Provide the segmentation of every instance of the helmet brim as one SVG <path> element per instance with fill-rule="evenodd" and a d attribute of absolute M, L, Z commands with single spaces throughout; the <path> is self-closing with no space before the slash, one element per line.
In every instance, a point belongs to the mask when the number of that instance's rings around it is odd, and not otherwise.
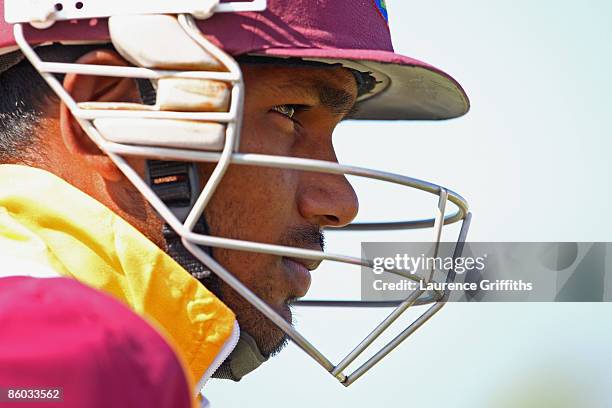
<path fill-rule="evenodd" d="M 381 80 L 380 89 L 360 99 L 352 119 L 373 120 L 441 120 L 459 117 L 469 112 L 470 104 L 468 96 L 457 81 L 440 69 L 421 61 L 389 51 L 347 49 L 270 48 L 257 51 L 257 55 L 276 57 L 292 57 L 334 63 L 355 62 L 358 69 L 369 71 L 377 80 Z"/>

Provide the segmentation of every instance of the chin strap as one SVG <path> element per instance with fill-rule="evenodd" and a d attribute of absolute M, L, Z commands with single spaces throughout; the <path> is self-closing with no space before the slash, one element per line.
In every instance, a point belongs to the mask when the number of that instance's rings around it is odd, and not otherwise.
<path fill-rule="evenodd" d="M 163 234 L 167 244 L 167 253 L 178 263 L 195 278 L 201 281 L 210 277 L 211 275 L 211 271 L 187 250 L 182 243 L 181 238 L 171 227 L 165 224 L 163 228 Z M 199 221 L 194 231 L 198 233 L 205 234 L 207 229 L 205 222 L 201 222 Z M 200 246 L 206 253 L 212 256 L 210 247 Z"/>
<path fill-rule="evenodd" d="M 254 339 L 248 334 L 241 330 L 239 341 L 237 345 L 230 355 L 212 375 L 213 378 L 222 379 L 228 379 L 234 381 L 240 381 L 244 376 L 258 368 L 261 364 L 265 362 L 268 358 L 262 355 Z"/>
<path fill-rule="evenodd" d="M 172 210 L 179 220 L 184 221 L 197 197 L 199 179 L 197 169 L 194 163 L 147 160 L 147 182 L 164 203 Z M 191 254 L 183 245 L 180 236 L 166 223 L 163 228 L 163 234 L 168 247 L 167 253 L 185 269 L 198 280 L 210 277 L 211 271 Z M 208 226 L 203 216 L 198 221 L 193 231 L 199 234 L 209 235 Z M 207 254 L 212 255 L 210 247 L 200 246 Z"/>

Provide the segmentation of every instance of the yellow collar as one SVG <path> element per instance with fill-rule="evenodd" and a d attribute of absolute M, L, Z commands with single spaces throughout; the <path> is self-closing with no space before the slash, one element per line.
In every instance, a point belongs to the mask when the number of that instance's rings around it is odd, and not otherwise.
<path fill-rule="evenodd" d="M 137 230 L 102 204 L 51 173 L 31 167 L 14 165 L 0 165 L 0 253 L 4 250 L 8 256 L 27 257 L 28 262 L 44 263 L 61 275 L 73 277 L 82 282 L 113 295 L 161 328 L 188 366 L 193 380 L 199 380 L 232 335 L 235 319 L 233 312 L 170 257 Z"/>

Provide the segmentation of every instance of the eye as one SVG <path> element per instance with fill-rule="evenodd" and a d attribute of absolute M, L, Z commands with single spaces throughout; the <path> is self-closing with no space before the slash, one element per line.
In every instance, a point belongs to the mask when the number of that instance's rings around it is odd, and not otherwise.
<path fill-rule="evenodd" d="M 272 110 L 281 114 L 293 120 L 294 117 L 297 111 L 296 105 L 277 105 L 272 108 Z"/>

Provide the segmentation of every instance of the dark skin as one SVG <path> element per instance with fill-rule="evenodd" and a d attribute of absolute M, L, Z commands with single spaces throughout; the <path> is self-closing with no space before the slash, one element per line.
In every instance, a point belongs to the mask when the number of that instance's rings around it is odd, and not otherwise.
<path fill-rule="evenodd" d="M 320 230 L 346 225 L 356 216 L 358 205 L 356 194 L 344 176 L 284 169 L 231 165 L 204 212 L 212 235 L 252 241 L 321 250 Z M 357 92 L 353 75 L 344 68 L 303 68 L 261 65 L 242 66 L 246 87 L 246 96 L 240 152 L 257 153 L 337 161 L 332 142 L 333 130 L 354 105 Z M 64 105 L 52 97 L 41 127 L 44 159 L 31 164 L 51 171 L 96 199 L 129 222 L 160 247 L 165 249 L 165 242 L 161 231 L 163 222 L 111 160 L 89 139 Z M 291 322 L 290 301 L 305 295 L 310 285 L 310 270 L 318 265 L 278 256 L 213 248 L 213 256 L 224 266 L 286 319 Z M 221 281 L 216 283 L 215 292 L 236 314 L 242 330 L 253 336 L 264 354 L 275 354 L 285 342 L 285 334 Z M 91 77 L 69 74 L 64 79 L 64 87 L 78 101 L 139 101 L 138 92 L 133 80 L 121 78 Z M 85 55 L 76 62 L 93 64 L 126 65 L 119 55 L 109 50 L 96 50 Z M 215 164 L 200 164 L 203 179 L 207 179 Z M 143 159 L 130 158 L 130 162 L 140 173 L 145 168 Z"/>

